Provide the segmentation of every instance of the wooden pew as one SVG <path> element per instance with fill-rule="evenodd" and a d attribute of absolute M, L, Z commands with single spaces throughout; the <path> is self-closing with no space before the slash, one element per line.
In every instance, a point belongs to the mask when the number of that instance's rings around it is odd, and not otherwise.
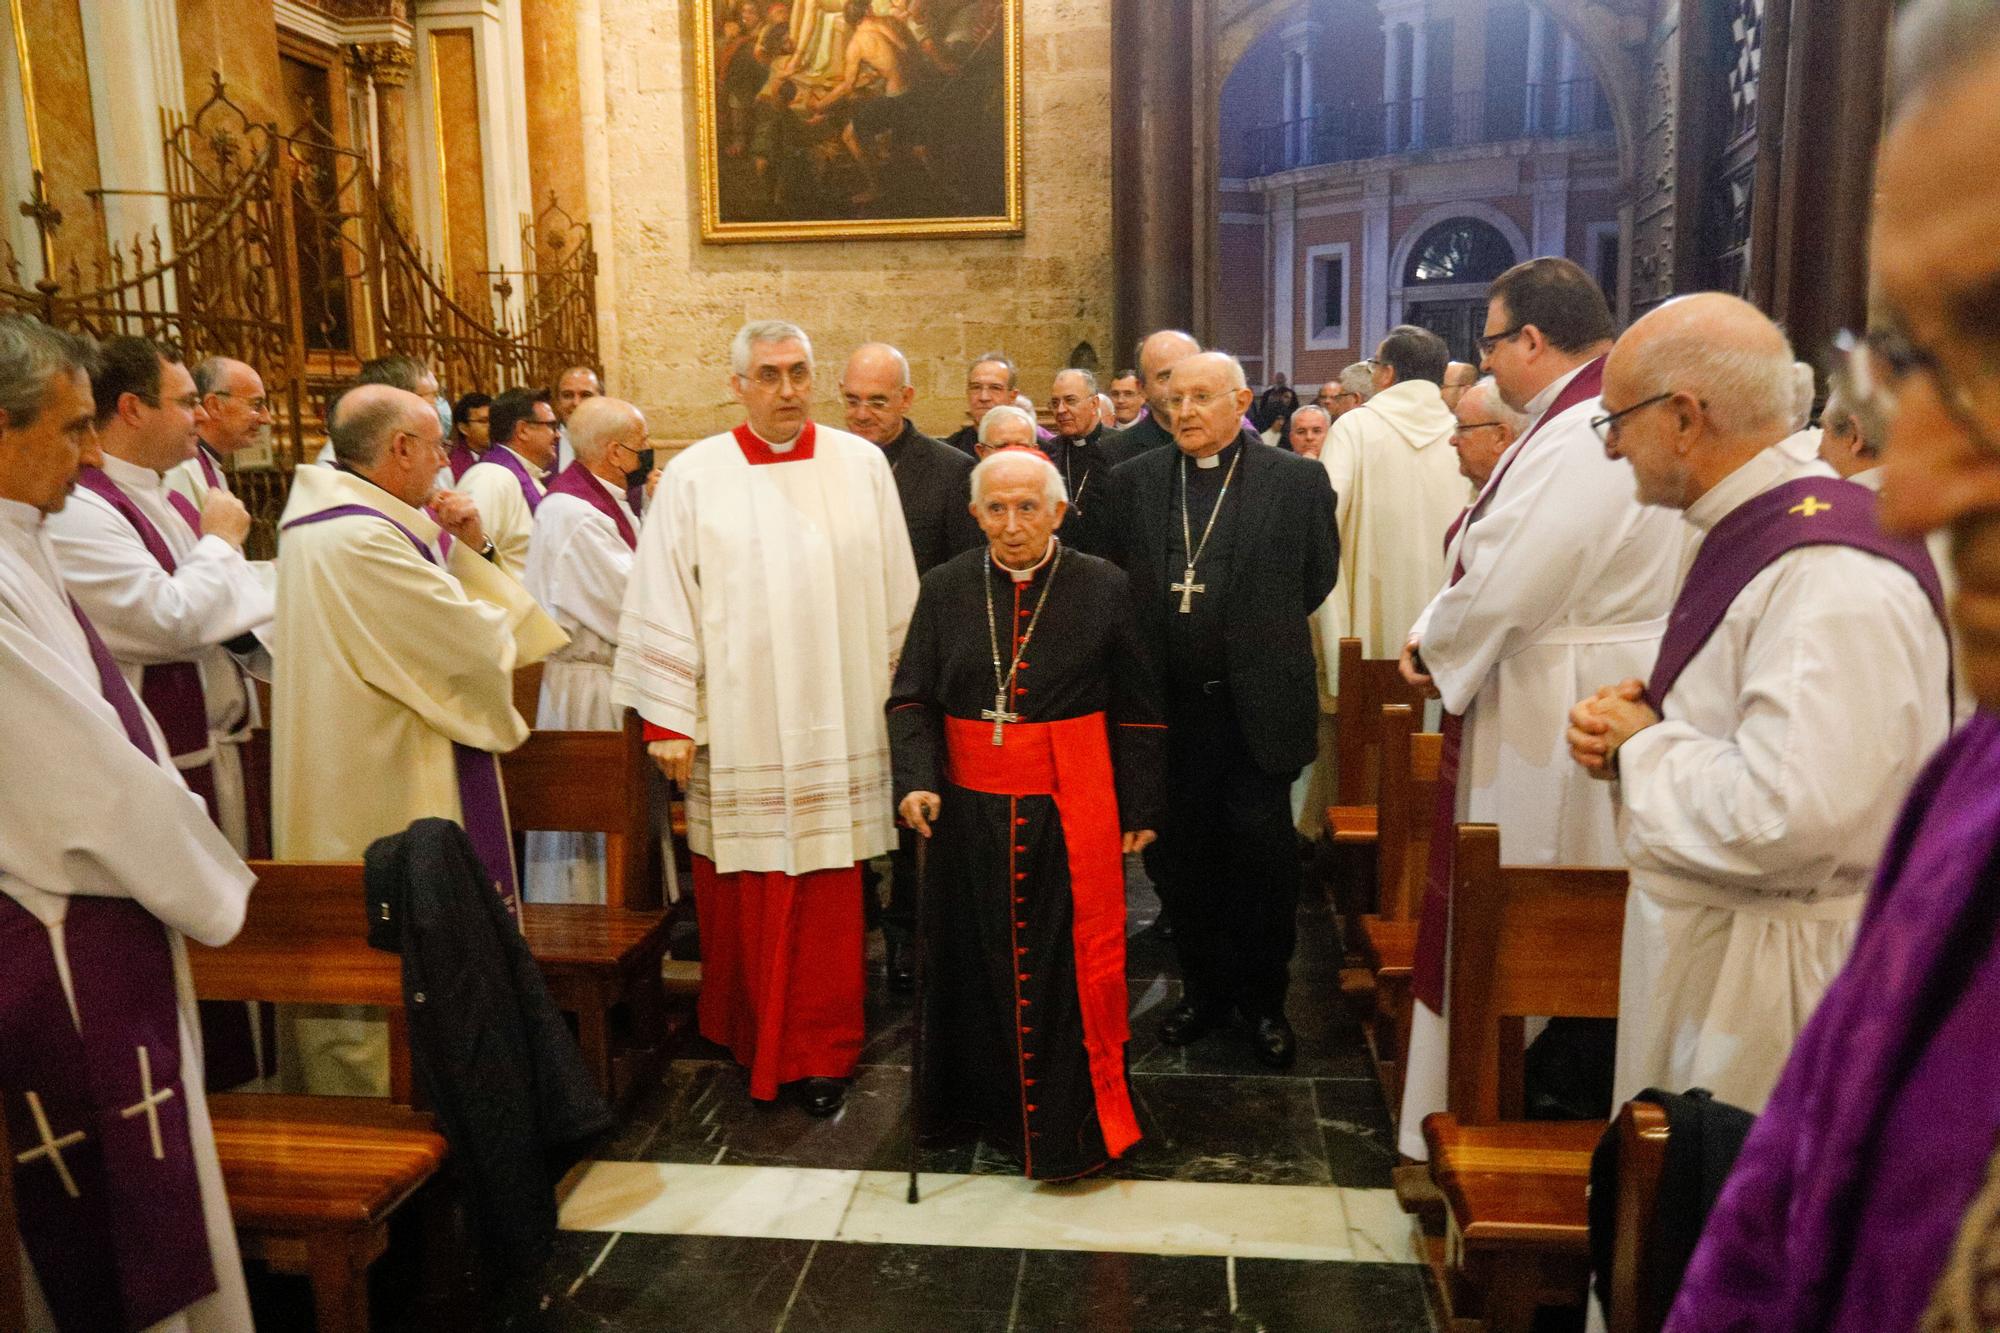
<path fill-rule="evenodd" d="M 513 677 L 513 700 L 515 709 L 532 729 L 536 726 L 539 712 L 539 699 L 544 673 L 544 663 L 537 663 L 516 668 Z"/>
<path fill-rule="evenodd" d="M 389 1219 L 441 1167 L 447 1148 L 428 1116 L 410 1108 L 411 1077 L 399 958 L 367 947 L 362 864 L 252 862 L 257 878 L 242 932 L 228 945 L 214 950 L 189 942 L 187 952 L 197 995 L 204 999 L 378 1006 L 391 1011 L 391 1099 L 212 1093 L 208 1100 L 225 1183 L 243 1251 L 274 1269 L 310 1279 L 319 1333 L 363 1333 L 369 1325 L 367 1269 L 387 1248 Z"/>
<path fill-rule="evenodd" d="M 1353 946 L 1372 976 L 1373 998 L 1366 1017 L 1369 1041 L 1379 1080 L 1394 1119 L 1400 1107 L 1405 1059 L 1412 1014 L 1412 987 L 1420 905 L 1424 884 L 1442 738 L 1441 734 L 1416 732 L 1417 711 L 1407 704 L 1393 704 L 1381 709 L 1381 767 L 1377 856 L 1380 912 L 1358 917 L 1353 934 Z"/>
<path fill-rule="evenodd" d="M 1433 1176 L 1445 1201 L 1449 1221 L 1439 1283 L 1455 1316 L 1481 1320 L 1492 1333 L 1526 1333 L 1540 1304 L 1580 1305 L 1588 1275 L 1587 1180 L 1590 1154 L 1605 1128 L 1601 1122 L 1524 1121 L 1521 1054 L 1525 1017 L 1616 1017 L 1626 877 L 1625 870 L 1500 866 L 1498 829 L 1491 825 L 1460 825 L 1454 870 L 1447 1111 L 1427 1116 L 1423 1128 Z"/>
<path fill-rule="evenodd" d="M 1664 1325 L 1677 1287 L 1659 1270 L 1655 1218 L 1658 1186 L 1665 1159 L 1669 1134 L 1665 1109 L 1653 1102 L 1637 1101 L 1624 1104 L 1614 1122 L 1618 1148 L 1618 1188 L 1616 1230 L 1607 1315 L 1608 1333 L 1657 1333 Z"/>
<path fill-rule="evenodd" d="M 622 732 L 538 731 L 501 761 L 510 822 L 517 831 L 599 832 L 606 836 L 606 905 L 522 903 L 522 929 L 558 1007 L 576 1018 L 580 1050 L 606 1096 L 616 1100 L 640 1085 L 662 1055 L 668 1034 L 661 971 L 667 945 L 667 915 L 660 907 L 659 840 L 649 812 L 650 762 L 638 716 L 628 710 Z M 621 1013 L 626 1022 L 622 1034 L 613 1030 Z"/>
<path fill-rule="evenodd" d="M 1359 638 L 1343 638 L 1338 645 L 1339 702 L 1335 802 L 1326 812 L 1326 829 L 1335 845 L 1373 846 L 1376 841 L 1379 774 L 1382 767 L 1381 733 L 1376 722 L 1384 705 L 1407 704 L 1420 711 L 1424 702 L 1422 694 L 1402 679 L 1395 660 L 1364 659 Z"/>

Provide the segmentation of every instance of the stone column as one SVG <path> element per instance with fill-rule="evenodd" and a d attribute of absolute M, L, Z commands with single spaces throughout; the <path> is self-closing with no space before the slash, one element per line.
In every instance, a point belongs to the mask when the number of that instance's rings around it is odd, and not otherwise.
<path fill-rule="evenodd" d="M 1193 0 L 1112 0 L 1112 31 L 1132 37 L 1113 44 L 1112 134 L 1113 152 L 1112 208 L 1116 342 L 1119 358 L 1145 333 L 1164 328 L 1185 328 L 1193 323 L 1194 152 Z"/>
<path fill-rule="evenodd" d="M 1587 76 L 1580 45 L 1568 29 L 1562 28 L 1558 42 L 1557 79 L 1560 132 L 1568 134 L 1581 133 L 1589 128 L 1592 100 L 1586 82 Z"/>
<path fill-rule="evenodd" d="M 349 48 L 349 60 L 355 71 L 372 82 L 376 117 L 375 129 L 378 194 L 401 229 L 407 234 L 411 216 L 411 201 L 407 127 L 407 88 L 415 60 L 411 48 L 395 42 L 366 43 Z"/>
<path fill-rule="evenodd" d="M 1384 124 L 1383 149 L 1387 152 L 1398 151 L 1402 141 L 1401 127 L 1405 120 L 1404 101 L 1406 94 L 1402 76 L 1403 36 L 1406 26 L 1394 23 L 1385 32 L 1384 111 Z"/>
<path fill-rule="evenodd" d="M 1420 12 L 1410 26 L 1412 34 L 1411 54 L 1411 102 L 1410 145 L 1413 149 L 1425 146 L 1426 101 L 1428 92 L 1427 47 L 1427 20 Z"/>
<path fill-rule="evenodd" d="M 1542 108 L 1549 104 L 1544 89 L 1547 53 L 1548 18 L 1540 6 L 1531 4 L 1528 9 L 1528 32 L 1524 87 L 1524 131 L 1531 136 L 1544 130 Z"/>

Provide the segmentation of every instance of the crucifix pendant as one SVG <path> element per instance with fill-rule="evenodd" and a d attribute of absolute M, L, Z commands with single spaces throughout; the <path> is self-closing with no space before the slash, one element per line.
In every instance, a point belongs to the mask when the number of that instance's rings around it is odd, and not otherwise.
<path fill-rule="evenodd" d="M 1005 689 L 996 694 L 995 705 L 992 710 L 982 710 L 981 715 L 982 720 L 992 721 L 994 725 L 992 744 L 997 747 L 1004 745 L 1003 728 L 1006 723 L 1020 721 L 1020 715 L 1006 709 L 1007 697 Z"/>
<path fill-rule="evenodd" d="M 1192 599 L 1194 595 L 1206 591 L 1205 584 L 1195 582 L 1196 571 L 1194 565 L 1189 565 L 1184 572 L 1183 581 L 1171 584 L 1170 590 L 1181 594 L 1178 610 L 1180 614 L 1190 614 L 1192 610 Z"/>

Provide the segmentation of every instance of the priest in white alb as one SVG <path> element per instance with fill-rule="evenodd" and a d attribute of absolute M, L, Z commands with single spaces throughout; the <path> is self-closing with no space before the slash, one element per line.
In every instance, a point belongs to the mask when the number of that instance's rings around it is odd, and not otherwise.
<path fill-rule="evenodd" d="M 1503 864 L 1622 865 L 1608 792 L 1570 763 L 1562 739 L 1574 697 L 1648 669 L 1663 631 L 1685 541 L 1673 514 L 1637 503 L 1624 466 L 1608 458 L 1591 424 L 1615 325 L 1602 293 L 1584 270 L 1566 259 L 1540 257 L 1508 270 L 1492 285 L 1481 344 L 1485 365 L 1507 403 L 1533 418 L 1445 540 L 1446 582 L 1412 628 L 1402 662 L 1405 678 L 1437 690 L 1445 711 L 1444 742 L 1413 988 L 1416 999 L 1401 1119 L 1400 1148 L 1408 1157 L 1425 1158 L 1422 1118 L 1444 1108 L 1448 1059 L 1445 1016 L 1453 823 L 1488 822 L 1499 825 Z"/>
<path fill-rule="evenodd" d="M 613 700 L 640 711 L 661 769 L 684 788 L 703 956 L 700 1029 L 749 1068 L 751 1096 L 769 1101 L 790 1084 L 809 1113 L 827 1116 L 840 1108 L 863 1037 L 863 922 L 859 863 L 896 845 L 884 705 L 917 591 L 917 576 L 893 474 L 879 446 L 809 420 L 814 367 L 808 336 L 794 325 L 772 321 L 747 324 L 731 342 L 731 390 L 746 408 L 746 424 L 692 445 L 668 464 L 643 531 L 619 629 Z"/>
<path fill-rule="evenodd" d="M 192 377 L 177 356 L 140 337 L 116 337 L 103 344 L 93 386 L 103 464 L 80 469 L 76 497 L 47 523 L 68 588 L 93 622 L 168 739 L 175 761 L 240 854 L 249 848 L 240 750 L 256 720 L 256 703 L 242 665 L 262 654 L 255 631 L 268 631 L 274 610 L 269 580 L 243 557 L 251 520 L 243 504 L 226 489 L 210 489 L 199 507 L 163 484 L 163 476 L 196 455 L 198 429 L 207 423 Z"/>
<path fill-rule="evenodd" d="M 1614 781 L 1621 846 L 1632 873 L 1623 940 L 1614 1106 L 1648 1087 L 1707 1088 L 1724 1102 L 1761 1112 L 1800 1032 L 1850 951 L 1873 870 L 1911 781 L 1950 728 L 1951 686 L 1943 594 L 1923 542 L 1884 535 L 1875 522 L 1876 492 L 1785 451 L 1792 352 L 1784 334 L 1750 303 L 1708 292 L 1666 303 L 1631 326 L 1607 360 L 1602 401 L 1610 453 L 1630 464 L 1641 501 L 1682 513 L 1700 544 L 1679 592 L 1660 654 L 1646 676 L 1608 681 L 1573 709 L 1568 741 L 1582 771 Z"/>
<path fill-rule="evenodd" d="M 461 479 L 458 488 L 474 502 L 486 533 L 496 545 L 496 564 L 517 579 L 524 575 L 534 518 L 545 492 L 558 452 L 558 421 L 545 391 L 516 388 L 500 393 L 489 406 L 489 448 Z"/>
<path fill-rule="evenodd" d="M 612 670 L 621 610 L 641 526 L 627 499 L 626 476 L 637 468 L 648 437 L 645 417 L 632 403 L 596 395 L 577 404 L 567 424 L 574 460 L 552 480 L 536 513 L 523 586 L 569 636 L 569 643 L 546 660 L 538 706 L 537 727 L 548 730 L 619 731 L 624 711 L 612 702 Z M 529 832 L 526 837 L 523 895 L 531 902 L 604 903 L 606 896 L 604 835 L 572 832 Z M 673 862 L 670 848 L 662 846 L 667 886 L 672 897 Z"/>
<path fill-rule="evenodd" d="M 498 893 L 517 907 L 517 881 L 496 756 L 523 743 L 529 728 L 513 707 L 512 672 L 562 646 L 565 637 L 517 582 L 493 565 L 495 551 L 467 497 L 434 489 L 445 452 L 440 421 L 428 402 L 388 385 L 367 385 L 344 394 L 329 426 L 335 466 L 297 469 L 280 527 L 273 724 L 274 852 L 282 860 L 360 860 L 370 843 L 429 816 L 463 825 Z M 313 1091 L 381 1096 L 386 1090 L 386 1049 L 380 1024 L 358 1024 L 349 1016 L 308 1015 L 297 1021 L 297 1072 L 284 1071 Z"/>
<path fill-rule="evenodd" d="M 24 1260 L 26 1327 L 34 1333 L 60 1329 L 150 1329 L 178 1333 L 250 1333 L 252 1316 L 203 1089 L 201 1043 L 181 937 L 221 946 L 240 929 L 253 878 L 176 771 L 163 737 L 58 576 L 44 517 L 63 509 L 80 461 L 95 461 L 89 344 L 20 316 L 0 316 L 0 683 L 9 705 L 0 715 L 0 773 L 9 812 L 0 822 L 0 1082 L 20 1241 L 5 1263 Z"/>
<path fill-rule="evenodd" d="M 1335 493 L 1343 579 L 1315 616 L 1326 657 L 1327 691 L 1338 698 L 1338 641 L 1346 636 L 1360 638 L 1364 658 L 1381 659 L 1399 656 L 1410 628 L 1444 580 L 1443 535 L 1471 495 L 1449 443 L 1455 421 L 1439 390 L 1450 356 L 1445 342 L 1429 330 L 1405 324 L 1390 330 L 1374 357 L 1374 396 L 1333 423 L 1319 454 Z M 1371 718 L 1348 720 L 1372 728 Z"/>

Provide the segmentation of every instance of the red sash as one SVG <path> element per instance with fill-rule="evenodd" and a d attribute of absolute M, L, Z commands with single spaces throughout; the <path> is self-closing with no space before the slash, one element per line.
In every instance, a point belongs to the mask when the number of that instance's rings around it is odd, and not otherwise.
<path fill-rule="evenodd" d="M 192 660 L 148 665 L 142 668 L 140 696 L 158 724 L 185 782 L 203 799 L 212 819 L 219 821 L 219 804 L 210 762 L 183 768 L 181 758 L 207 750 L 211 743 L 206 700 L 198 665 Z M 175 574 L 178 565 L 162 535 L 132 499 L 99 467 L 80 467 L 76 483 L 103 499 L 134 528 L 146 549 L 167 575 Z M 197 538 L 202 535 L 199 514 L 185 496 L 169 491 L 166 498 Z"/>
<path fill-rule="evenodd" d="M 1421 908 L 1418 943 L 1413 971 L 1413 995 L 1435 1013 L 1443 1014 L 1450 892 L 1459 760 L 1462 745 L 1463 715 L 1446 713 L 1441 724 L 1442 740 L 1433 826 L 1428 851 L 1426 888 Z M 1580 369 L 1537 420 L 1447 534 L 1447 549 L 1459 528 L 1475 519 L 1498 489 L 1506 473 L 1543 425 L 1575 406 L 1601 394 L 1604 358 L 1600 356 Z M 1466 574 L 1461 546 L 1447 585 L 1453 586 Z"/>
<path fill-rule="evenodd" d="M 1125 895 L 1121 833 L 1104 714 L 1095 713 L 1054 722 L 1009 724 L 1002 730 L 1002 745 L 992 744 L 993 725 L 949 716 L 944 719 L 950 779 L 961 787 L 991 794 L 1015 796 L 1043 795 L 1053 797 L 1067 850 L 1073 905 L 1072 935 L 1083 1026 L 1097 1114 L 1108 1152 L 1116 1158 L 1140 1137 L 1125 1078 L 1124 1050 L 1129 1034 L 1125 957 Z"/>

